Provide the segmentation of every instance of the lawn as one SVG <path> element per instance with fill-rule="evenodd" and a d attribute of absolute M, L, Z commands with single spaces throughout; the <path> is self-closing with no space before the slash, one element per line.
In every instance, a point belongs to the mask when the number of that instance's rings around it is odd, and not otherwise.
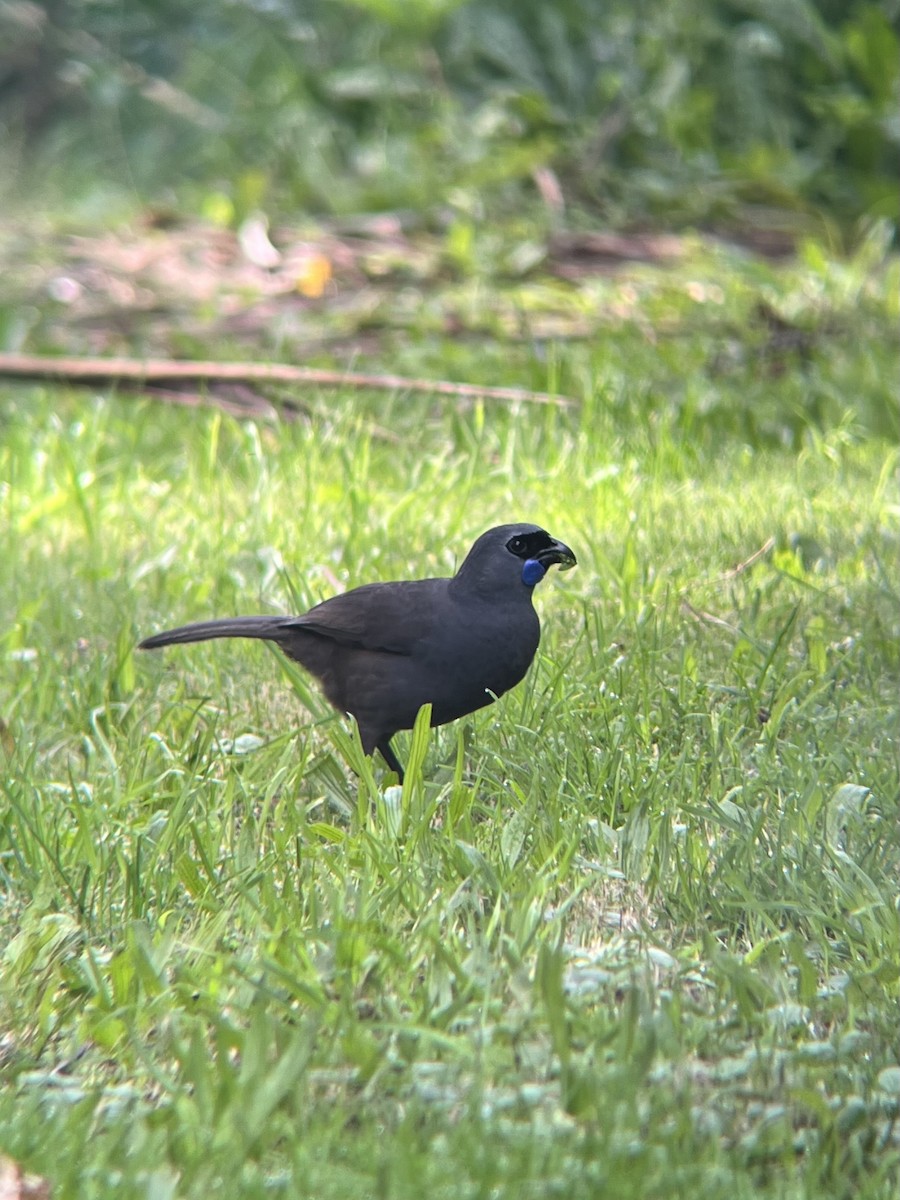
<path fill-rule="evenodd" d="M 464 401 L 349 391 L 300 393 L 301 419 L 245 421 L 110 391 L 0 385 L 0 965 L 0 1148 L 64 1197 L 600 1197 L 894 1197 L 900 1180 L 900 965 L 897 693 L 900 661 L 897 369 L 898 261 L 876 254 L 838 262 L 813 246 L 778 266 L 709 246 L 667 269 L 637 268 L 577 289 L 472 285 L 453 299 L 480 334 L 441 337 L 424 302 L 395 334 L 383 369 L 561 392 L 569 405 Z M 135 654 L 141 636 L 200 616 L 297 610 L 356 583 L 451 572 L 483 529 L 510 520 L 536 520 L 576 550 L 578 569 L 550 573 L 537 590 L 543 644 L 526 682 L 491 708 L 446 728 L 397 738 L 409 771 L 404 789 L 382 788 L 382 775 L 306 680 L 260 643 L 227 642 Z M 548 303 L 566 324 L 592 320 L 589 337 L 505 337 L 486 318 L 520 312 L 524 326 Z"/>

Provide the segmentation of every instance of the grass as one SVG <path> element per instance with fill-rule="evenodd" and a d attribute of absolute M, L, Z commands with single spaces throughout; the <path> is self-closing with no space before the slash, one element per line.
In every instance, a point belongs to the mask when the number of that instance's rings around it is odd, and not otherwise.
<path fill-rule="evenodd" d="M 822 262 L 779 269 L 733 264 L 716 275 L 728 324 L 764 297 L 822 330 L 822 306 L 837 324 L 802 356 L 759 357 L 752 341 L 700 319 L 680 275 L 639 276 L 629 317 L 587 345 L 397 344 L 397 368 L 431 361 L 443 374 L 564 388 L 580 401 L 564 412 L 323 394 L 305 424 L 261 425 L 114 396 L 24 387 L 0 392 L 0 515 L 3 778 L 0 788 L 0 1137 L 4 1151 L 54 1183 L 54 1196 L 576 1197 L 893 1197 L 900 1173 L 900 966 L 897 711 L 898 634 L 895 352 L 896 267 Z M 476 535 L 495 521 L 535 518 L 577 550 L 579 569 L 541 584 L 542 650 L 525 684 L 493 708 L 439 732 L 420 728 L 402 742 L 411 767 L 405 789 L 379 789 L 380 772 L 304 681 L 258 644 L 220 643 L 135 657 L 138 636 L 200 615 L 293 609 L 360 581 L 451 571 Z M 668 317 L 678 338 L 648 338 Z"/>

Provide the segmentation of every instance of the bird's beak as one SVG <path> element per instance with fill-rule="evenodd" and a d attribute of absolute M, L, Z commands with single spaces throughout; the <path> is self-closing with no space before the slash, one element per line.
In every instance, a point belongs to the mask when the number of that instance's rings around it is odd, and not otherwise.
<path fill-rule="evenodd" d="M 561 570 L 568 570 L 578 564 L 575 554 L 567 545 L 554 539 L 551 544 L 537 553 L 535 557 L 545 569 L 554 564 L 558 565 Z"/>

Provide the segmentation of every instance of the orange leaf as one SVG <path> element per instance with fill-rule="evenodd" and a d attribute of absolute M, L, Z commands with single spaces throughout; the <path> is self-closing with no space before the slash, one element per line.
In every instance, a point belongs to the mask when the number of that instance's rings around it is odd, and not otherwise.
<path fill-rule="evenodd" d="M 303 295 L 309 298 L 320 298 L 332 277 L 332 268 L 330 260 L 325 256 L 319 253 L 313 253 L 302 261 L 299 267 L 295 285 L 297 290 Z"/>

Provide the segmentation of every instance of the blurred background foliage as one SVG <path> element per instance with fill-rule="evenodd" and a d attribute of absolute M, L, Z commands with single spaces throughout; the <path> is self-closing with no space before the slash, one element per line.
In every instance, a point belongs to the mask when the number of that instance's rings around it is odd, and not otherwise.
<path fill-rule="evenodd" d="M 553 0 L 192 0 L 47 0 L 1 0 L 0 13 L 0 172 L 15 185 L 57 187 L 64 196 L 104 191 L 239 222 L 248 212 L 340 214 L 454 205 L 477 217 L 539 207 L 554 217 L 554 204 L 537 203 L 542 170 L 561 186 L 570 223 L 720 227 L 817 223 L 850 240 L 875 219 L 897 224 L 896 160 L 900 138 L 898 23 L 900 0 Z"/>

